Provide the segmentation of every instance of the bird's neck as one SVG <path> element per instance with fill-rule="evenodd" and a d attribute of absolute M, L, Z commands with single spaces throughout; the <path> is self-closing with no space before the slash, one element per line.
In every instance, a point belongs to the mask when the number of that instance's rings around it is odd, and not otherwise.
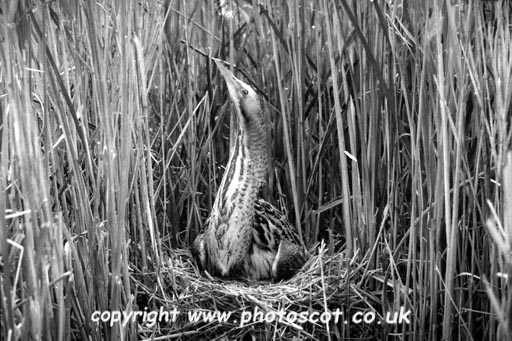
<path fill-rule="evenodd" d="M 226 207 L 222 202 L 238 202 L 243 201 L 252 208 L 260 187 L 264 184 L 268 165 L 268 155 L 265 143 L 265 137 L 263 129 L 259 129 L 242 133 L 240 131 L 233 148 L 219 189 L 217 195 L 216 204 Z"/>

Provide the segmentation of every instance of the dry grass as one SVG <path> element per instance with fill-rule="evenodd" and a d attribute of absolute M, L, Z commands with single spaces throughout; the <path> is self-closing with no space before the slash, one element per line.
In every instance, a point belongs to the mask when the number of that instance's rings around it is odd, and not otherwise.
<path fill-rule="evenodd" d="M 380 306 L 375 300 L 376 296 L 359 290 L 354 284 L 364 278 L 365 267 L 363 262 L 343 258 L 343 254 L 328 255 L 325 247 L 321 247 L 316 255 L 312 256 L 298 275 L 288 281 L 277 283 L 270 283 L 266 281 L 253 283 L 212 278 L 199 273 L 188 251 L 178 250 L 174 256 L 170 258 L 166 267 L 165 286 L 160 294 L 155 295 L 151 288 L 145 287 L 143 278 L 139 283 L 147 300 L 148 311 L 157 310 L 163 307 L 164 311 L 179 311 L 174 322 L 164 322 L 142 328 L 141 334 L 148 339 L 159 336 L 166 338 L 182 337 L 215 339 L 221 337 L 229 339 L 238 339 L 246 335 L 259 339 L 268 338 L 310 338 L 314 335 L 334 333 L 340 337 L 350 335 L 366 335 L 367 331 L 355 324 L 344 326 L 340 329 L 333 316 L 327 323 L 318 322 L 319 316 L 313 316 L 313 322 L 301 320 L 293 313 L 318 311 L 318 313 L 340 311 L 340 318 L 356 311 L 373 311 Z M 188 314 L 217 311 L 229 313 L 229 318 L 224 323 L 199 321 L 192 323 Z M 248 312 L 262 312 L 249 317 Z M 247 320 L 242 324 L 244 313 Z"/>
<path fill-rule="evenodd" d="M 310 338 L 449 339 L 509 339 L 511 334 L 512 268 L 509 257 L 512 246 L 510 171 L 511 128 L 512 70 L 510 7 L 507 1 L 271 1 L 226 1 L 219 14 L 215 1 L 164 1 L 36 2 L 17 0 L 0 4 L 0 185 L 4 192 L 0 199 L 1 338 L 8 340 L 49 339 L 191 339 L 200 336 L 215 339 L 251 338 L 286 339 Z M 269 133 L 268 149 L 272 158 L 265 197 L 286 211 L 313 255 L 299 275 L 284 283 L 249 283 L 209 278 L 197 271 L 187 249 L 209 214 L 236 129 L 223 83 L 209 57 L 228 60 L 237 66 L 236 72 L 265 95 Z M 262 322 L 240 327 L 239 321 L 245 311 L 325 312 L 340 308 L 349 320 L 359 312 L 373 312 L 378 319 L 401 308 L 411 312 L 411 324 Z M 175 323 L 97 323 L 91 319 L 95 311 L 138 311 L 173 307 L 182 312 L 215 311 L 234 312 L 229 322 L 190 323 L 185 312 Z"/>

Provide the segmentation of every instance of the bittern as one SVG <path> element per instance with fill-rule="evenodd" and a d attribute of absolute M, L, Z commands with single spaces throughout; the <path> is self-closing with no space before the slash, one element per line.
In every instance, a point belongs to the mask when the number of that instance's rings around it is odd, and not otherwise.
<path fill-rule="evenodd" d="M 266 133 L 262 104 L 258 95 L 253 88 L 234 76 L 219 60 L 214 60 L 226 82 L 231 100 L 238 119 L 238 134 L 213 205 L 211 213 L 202 231 L 194 241 L 192 251 L 199 265 L 213 275 L 223 277 L 252 279 L 256 280 L 271 279 L 275 281 L 291 277 L 301 268 L 305 261 L 305 254 L 295 230 L 286 217 L 278 209 L 258 196 L 263 185 L 264 187 L 269 158 L 266 146 Z"/>

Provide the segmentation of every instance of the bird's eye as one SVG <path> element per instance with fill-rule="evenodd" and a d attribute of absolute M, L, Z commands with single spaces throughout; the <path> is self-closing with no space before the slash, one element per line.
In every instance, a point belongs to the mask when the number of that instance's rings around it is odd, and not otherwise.
<path fill-rule="evenodd" d="M 248 95 L 249 94 L 248 90 L 244 89 L 240 92 L 244 95 Z"/>

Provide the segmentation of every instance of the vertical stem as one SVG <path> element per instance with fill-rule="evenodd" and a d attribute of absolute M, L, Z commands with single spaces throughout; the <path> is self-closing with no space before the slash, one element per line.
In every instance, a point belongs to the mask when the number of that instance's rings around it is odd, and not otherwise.
<path fill-rule="evenodd" d="M 304 241 L 301 228 L 300 227 L 300 209 L 297 190 L 297 179 L 295 167 L 296 164 L 292 153 L 289 129 L 289 123 L 288 112 L 284 90 L 282 87 L 282 83 L 280 65 L 280 59 L 278 51 L 276 36 L 272 29 L 271 33 L 274 61 L 276 72 L 277 84 L 279 91 L 279 95 L 282 119 L 283 121 L 283 130 L 284 136 L 283 136 L 287 158 L 287 162 L 290 174 L 290 179 L 292 190 L 295 215 L 295 225 L 297 229 L 300 241 L 304 246 Z"/>
<path fill-rule="evenodd" d="M 327 32 L 327 45 L 329 49 L 329 58 L 331 69 L 331 76 L 333 87 L 335 109 L 335 114 L 337 129 L 340 163 L 342 182 L 343 204 L 343 218 L 346 237 L 346 248 L 345 248 L 347 257 L 351 257 L 353 253 L 353 243 L 351 217 L 350 207 L 349 202 L 350 198 L 348 176 L 348 167 L 345 154 L 346 150 L 345 145 L 345 138 L 343 128 L 344 124 L 341 112 L 341 105 L 339 96 L 338 73 L 334 55 L 332 36 L 331 19 L 328 15 L 325 21 Z M 326 14 L 330 13 L 328 0 L 323 0 L 323 12 Z"/>

